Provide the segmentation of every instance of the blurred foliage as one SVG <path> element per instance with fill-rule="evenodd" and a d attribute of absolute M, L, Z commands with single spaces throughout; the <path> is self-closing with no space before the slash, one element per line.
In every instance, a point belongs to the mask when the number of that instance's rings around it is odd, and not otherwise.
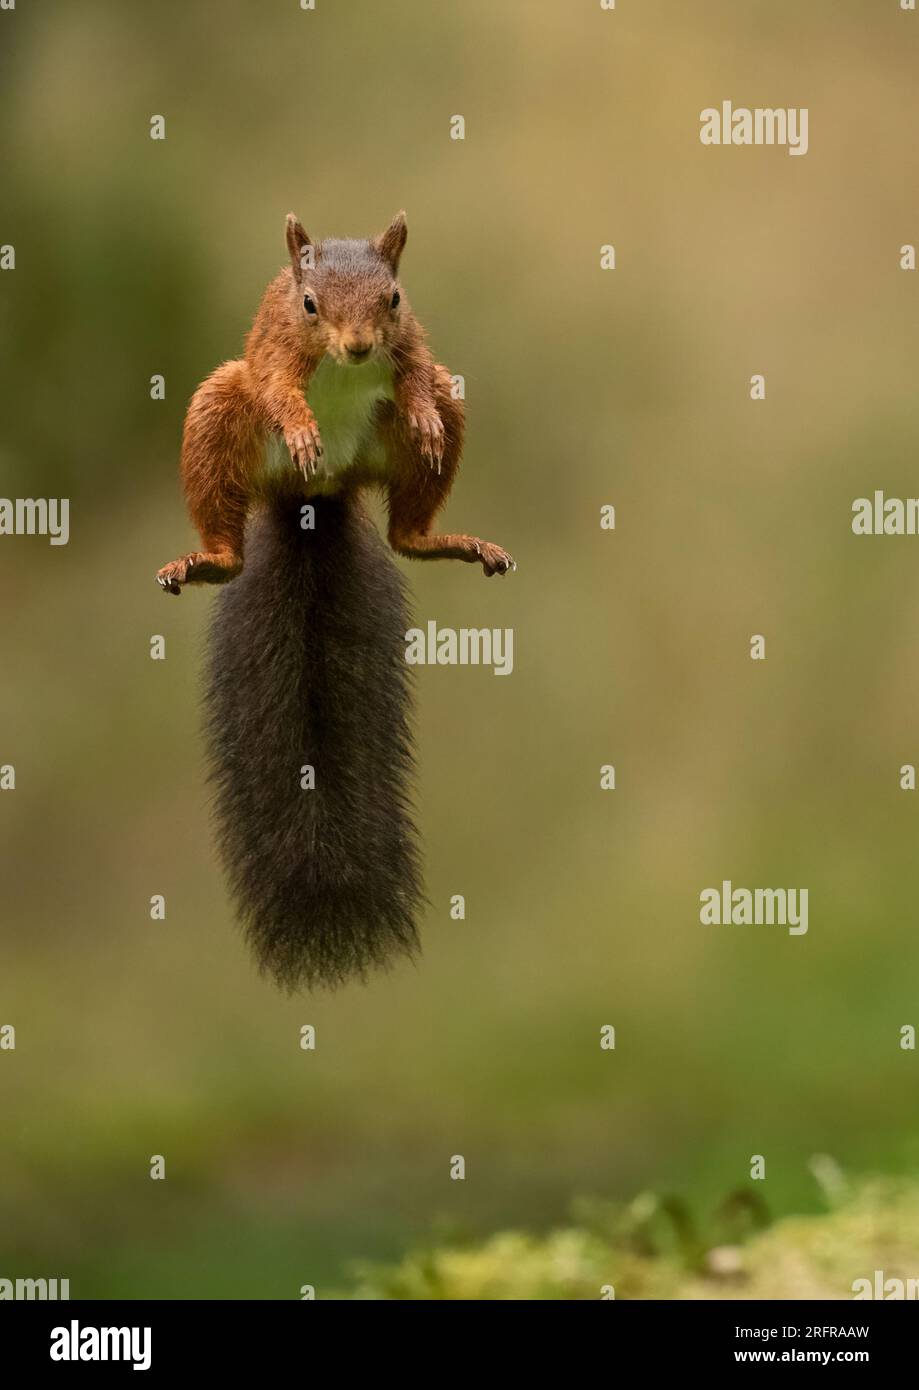
<path fill-rule="evenodd" d="M 876 1270 L 887 1280 L 919 1279 L 919 1190 L 913 1184 L 865 1183 L 843 1205 L 823 1215 L 782 1220 L 741 1246 L 709 1246 L 701 1268 L 652 1247 L 637 1252 L 627 1239 L 577 1225 L 539 1236 L 505 1231 L 476 1246 L 416 1250 L 394 1266 L 366 1266 L 356 1270 L 352 1298 L 385 1300 L 583 1300 L 609 1298 L 611 1286 L 617 1299 L 851 1300 L 856 1279 L 869 1279 L 874 1293 Z M 615 1221 L 624 1219 L 615 1207 L 611 1210 Z"/>
<path fill-rule="evenodd" d="M 4 494 L 70 496 L 72 543 L 4 537 L 0 761 L 17 765 L 17 791 L 1 795 L 0 1021 L 17 1025 L 17 1051 L 0 1054 L 0 1269 L 72 1277 L 75 1296 L 290 1297 L 305 1281 L 329 1288 L 353 1257 L 393 1260 L 441 1218 L 473 1233 L 557 1226 L 574 1192 L 679 1192 L 705 1210 L 747 1178 L 751 1153 L 766 1154 L 771 1213 L 815 1208 L 808 1156 L 825 1149 L 853 1172 L 916 1167 L 916 1054 L 899 1050 L 899 1027 L 916 1019 L 917 797 L 898 790 L 899 765 L 919 759 L 916 540 L 853 538 L 850 501 L 874 489 L 915 493 L 917 277 L 898 270 L 898 247 L 915 240 L 916 17 L 860 0 L 650 0 L 604 13 L 595 2 L 322 0 L 311 13 L 286 0 L 165 0 L 157 5 L 45 0 L 1 15 L 0 108 L 5 194 L 0 242 L 16 244 L 16 271 L 0 274 L 0 475 Z M 430 900 L 421 962 L 337 995 L 285 1000 L 256 976 L 240 942 L 213 854 L 198 727 L 198 667 L 210 594 L 166 600 L 152 582 L 156 568 L 193 544 L 176 480 L 182 413 L 197 382 L 238 350 L 265 283 L 284 259 L 283 216 L 294 208 L 312 234 L 367 235 L 408 209 L 404 281 L 439 357 L 467 379 L 468 446 L 446 521 L 508 545 L 520 569 L 500 584 L 460 566 L 407 567 L 420 622 L 515 628 L 515 673 L 500 681 L 478 668 L 425 668 L 417 680 L 420 814 Z M 725 98 L 810 106 L 810 153 L 701 148 L 698 111 Z M 809 935 L 698 926 L 698 893 L 722 880 L 810 888 Z M 467 1182 L 449 1182 L 449 1155 L 467 1156 Z M 748 660 L 752 632 L 767 635 L 767 661 Z M 166 1155 L 167 1181 L 148 1180 L 149 1155 Z M 752 406 L 748 378 L 762 371 L 768 398 Z M 616 764 L 617 791 L 600 792 L 599 767 Z M 298 1049 L 302 1023 L 317 1027 L 317 1052 Z M 466 895 L 467 921 L 449 919 L 449 896 Z M 167 661 L 148 659 L 151 634 L 166 636 Z M 166 895 L 166 922 L 149 920 L 151 894 Z M 600 246 L 617 246 L 617 270 L 600 271 Z M 466 141 L 448 139 L 452 114 L 466 115 Z M 167 140 L 149 140 L 151 115 L 166 116 Z M 599 507 L 611 501 L 618 528 L 600 531 Z M 616 1025 L 616 1052 L 598 1047 L 603 1024 Z M 148 396 L 153 373 L 166 375 L 166 401 Z M 574 1236 L 577 1263 L 602 1237 Z M 675 1225 L 656 1209 L 645 1238 Z"/>

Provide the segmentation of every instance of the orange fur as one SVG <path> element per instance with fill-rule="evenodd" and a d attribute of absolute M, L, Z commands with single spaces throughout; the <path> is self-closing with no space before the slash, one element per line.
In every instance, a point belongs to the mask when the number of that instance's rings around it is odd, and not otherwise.
<path fill-rule="evenodd" d="M 341 491 L 382 484 L 388 493 L 390 545 L 401 554 L 418 558 L 455 558 L 481 563 L 486 574 L 505 573 L 514 563 L 501 547 L 467 534 L 435 534 L 432 525 L 450 490 L 460 462 L 464 424 L 463 404 L 452 397 L 450 373 L 435 362 L 396 277 L 407 230 L 401 213 L 380 237 L 364 242 L 328 241 L 314 246 L 292 213 L 287 220 L 287 240 L 291 261 L 269 285 L 248 336 L 243 359 L 222 364 L 196 391 L 186 415 L 180 468 L 189 512 L 204 547 L 163 566 L 156 578 L 166 591 L 178 594 L 185 583 L 223 583 L 241 572 L 246 517 L 264 487 L 277 485 L 264 478 L 265 444 L 271 434 L 281 434 L 291 455 L 291 481 L 298 467 L 303 498 L 308 499 L 323 456 L 319 425 L 308 403 L 311 379 L 325 356 L 344 366 L 375 358 L 391 368 L 393 400 L 379 403 L 373 415 L 371 444 L 334 478 Z M 382 468 L 368 456 L 381 452 L 386 462 Z M 318 312 L 306 310 L 307 298 Z"/>

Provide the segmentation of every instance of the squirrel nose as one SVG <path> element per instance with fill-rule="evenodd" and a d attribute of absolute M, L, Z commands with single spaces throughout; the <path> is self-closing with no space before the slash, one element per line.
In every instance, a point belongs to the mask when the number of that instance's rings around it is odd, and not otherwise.
<path fill-rule="evenodd" d="M 364 359 L 368 356 L 372 349 L 373 345 L 372 341 L 364 339 L 351 339 L 344 344 L 349 357 L 356 362 Z"/>

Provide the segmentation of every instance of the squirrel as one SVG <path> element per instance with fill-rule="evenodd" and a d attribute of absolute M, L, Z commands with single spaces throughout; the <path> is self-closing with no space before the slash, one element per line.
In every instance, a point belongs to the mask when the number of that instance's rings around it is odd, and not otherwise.
<path fill-rule="evenodd" d="M 409 812 L 410 706 L 403 638 L 409 623 L 404 581 L 361 503 L 362 491 L 382 489 L 388 506 L 388 540 L 393 552 L 415 559 L 453 558 L 480 564 L 488 577 L 517 568 L 504 548 L 469 534 L 435 532 L 432 527 L 456 476 L 463 445 L 464 411 L 447 368 L 435 362 L 397 276 L 408 229 L 402 211 L 382 234 L 367 240 L 324 239 L 314 244 L 292 212 L 285 222 L 290 263 L 269 284 L 246 340 L 245 356 L 219 366 L 193 394 L 184 424 L 180 472 L 190 515 L 203 546 L 159 569 L 156 582 L 171 595 L 192 583 L 221 585 L 210 629 L 205 714 L 220 847 L 243 925 L 261 967 L 286 988 L 336 984 L 417 950 L 416 914 L 422 898 L 417 837 Z"/>

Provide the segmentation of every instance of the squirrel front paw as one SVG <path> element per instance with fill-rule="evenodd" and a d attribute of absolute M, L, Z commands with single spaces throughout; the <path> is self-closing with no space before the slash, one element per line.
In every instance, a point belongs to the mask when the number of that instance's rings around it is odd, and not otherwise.
<path fill-rule="evenodd" d="M 409 415 L 408 422 L 422 457 L 429 465 L 440 473 L 444 453 L 445 443 L 444 427 L 439 414 L 434 407 L 419 410 Z"/>
<path fill-rule="evenodd" d="M 316 473 L 323 449 L 317 422 L 313 416 L 304 424 L 285 430 L 284 438 L 293 462 L 301 471 L 307 480 Z"/>

